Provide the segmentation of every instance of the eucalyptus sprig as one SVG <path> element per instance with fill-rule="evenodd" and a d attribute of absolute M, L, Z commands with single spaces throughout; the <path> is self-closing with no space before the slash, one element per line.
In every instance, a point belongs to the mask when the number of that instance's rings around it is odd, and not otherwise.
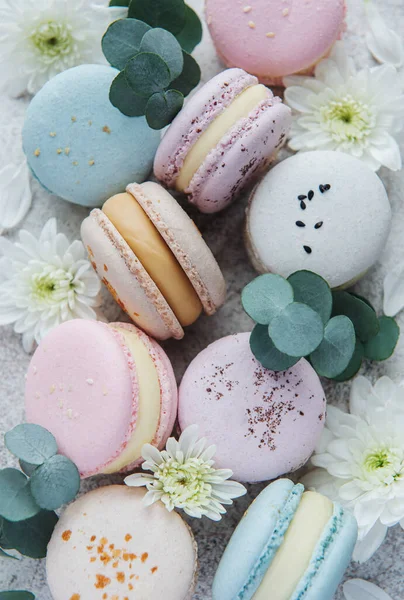
<path fill-rule="evenodd" d="M 5 435 L 5 443 L 10 452 L 18 458 L 21 469 L 7 468 L 0 470 L 0 554 L 4 557 L 15 558 L 6 551 L 15 550 L 21 554 L 33 558 L 42 558 L 46 556 L 47 545 L 58 520 L 55 510 L 76 497 L 80 486 L 80 477 L 76 465 L 66 457 L 59 455 L 55 438 L 49 431 L 35 424 L 20 424 Z"/>
<path fill-rule="evenodd" d="M 0 591 L 0 600 L 35 600 L 35 595 L 30 592 L 22 590 L 11 590 L 9 591 Z"/>
<path fill-rule="evenodd" d="M 394 319 L 383 316 L 378 318 L 374 309 L 366 300 L 352 293 L 341 291 L 332 291 L 326 281 L 318 275 L 309 271 L 298 271 L 286 279 L 279 275 L 271 274 L 262 275 L 245 287 L 242 293 L 242 303 L 245 311 L 257 323 L 251 335 L 250 342 L 252 352 L 263 366 L 274 371 L 283 371 L 294 365 L 303 357 L 307 357 L 319 375 L 340 381 L 344 381 L 354 376 L 359 370 L 364 358 L 381 361 L 389 358 L 394 351 L 399 337 L 399 328 Z"/>
<path fill-rule="evenodd" d="M 201 74 L 199 66 L 190 54 L 202 38 L 202 25 L 196 13 L 181 0 L 112 0 L 110 4 L 114 6 L 128 6 L 128 17 L 112 23 L 103 37 L 102 48 L 107 61 L 120 72 L 111 85 L 110 94 L 110 102 L 125 115 L 132 117 L 145 115 L 149 126 L 154 129 L 161 129 L 170 123 L 183 106 L 184 99 L 199 83 Z"/>

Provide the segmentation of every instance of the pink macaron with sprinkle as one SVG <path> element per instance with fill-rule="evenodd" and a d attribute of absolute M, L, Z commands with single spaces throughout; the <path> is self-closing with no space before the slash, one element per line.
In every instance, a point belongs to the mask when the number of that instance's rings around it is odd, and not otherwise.
<path fill-rule="evenodd" d="M 141 448 L 147 442 L 159 448 L 163 447 L 172 431 L 177 413 L 177 387 L 171 363 L 161 347 L 144 333 L 132 325 L 120 323 L 106 324 L 94 321 L 72 320 L 61 325 L 51 331 L 38 346 L 29 366 L 26 383 L 26 419 L 47 429 L 55 436 L 60 453 L 71 459 L 77 466 L 83 478 L 96 474 L 105 474 L 130 470 L 141 463 Z"/>
<path fill-rule="evenodd" d="M 180 385 L 178 416 L 181 430 L 192 424 L 198 424 L 200 435 L 207 438 L 217 449 L 215 460 L 218 468 L 230 468 L 238 481 L 251 483 L 269 480 L 298 469 L 308 461 L 318 441 L 324 426 L 326 401 L 319 378 L 309 363 L 303 359 L 286 371 L 276 373 L 264 368 L 255 358 L 250 350 L 249 333 L 242 333 L 223 338 L 213 343 L 200 353 L 189 366 Z"/>
<path fill-rule="evenodd" d="M 186 194 L 190 202 L 203 213 L 215 213 L 227 207 L 243 188 L 267 168 L 279 149 L 283 145 L 291 125 L 291 110 L 255 77 L 240 69 L 229 69 L 217 75 L 196 92 L 175 119 L 165 134 L 157 151 L 154 164 L 154 173 L 166 186 Z"/>
<path fill-rule="evenodd" d="M 311 74 L 316 64 L 327 55 L 344 30 L 346 9 L 345 0 L 206 0 L 206 18 L 217 52 L 227 67 L 240 67 L 257 76 L 262 83 L 281 86 L 283 77 L 294 74 Z"/>

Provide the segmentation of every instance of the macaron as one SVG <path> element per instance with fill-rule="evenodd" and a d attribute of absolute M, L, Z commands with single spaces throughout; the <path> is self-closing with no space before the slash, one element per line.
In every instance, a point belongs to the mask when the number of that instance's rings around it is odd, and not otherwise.
<path fill-rule="evenodd" d="M 144 117 L 130 118 L 124 115 L 112 105 L 109 99 L 110 85 L 119 72 L 112 67 L 101 65 L 81 65 L 68 70 L 52 78 L 32 100 L 27 110 L 23 133 L 23 144 L 28 163 L 34 175 L 47 190 L 66 200 L 87 207 L 101 206 L 109 197 L 125 190 L 127 183 L 132 181 L 143 182 L 151 171 L 155 153 L 160 140 L 160 132 L 150 129 Z"/>
<path fill-rule="evenodd" d="M 391 208 L 385 188 L 380 178 L 361 161 L 347 154 L 327 151 L 300 153 L 284 161 L 271 170 L 252 193 L 247 211 L 246 234 L 246 246 L 254 267 L 261 273 L 272 272 L 286 277 L 299 270 L 309 270 L 322 276 L 332 288 L 351 285 L 364 275 L 379 258 L 387 241 L 391 220 Z"/>
<path fill-rule="evenodd" d="M 243 482 L 257 482 L 270 480 L 297 469 L 306 463 L 314 450 L 324 426 L 326 403 L 323 389 L 316 372 L 304 358 L 287 371 L 275 373 L 264 368 L 255 358 L 250 349 L 248 332 L 224 337 L 210 345 L 193 360 L 185 373 L 179 389 L 178 419 L 182 430 L 192 424 L 198 424 L 201 437 L 206 437 L 217 448 L 215 459 L 217 468 L 231 468 L 235 480 Z"/>
<path fill-rule="evenodd" d="M 206 17 L 210 32 L 218 54 L 227 67 L 239 67 L 257 76 L 263 84 L 282 85 L 283 77 L 294 74 L 311 74 L 316 64 L 327 55 L 344 30 L 346 7 L 344 0 L 217 0 L 206 0 Z"/>
<path fill-rule="evenodd" d="M 177 413 L 177 386 L 170 361 L 158 344 L 133 325 L 119 323 L 105 324 L 100 322 L 81 320 L 72 320 L 53 329 L 43 340 L 32 357 L 27 374 L 25 397 L 26 421 L 38 424 L 50 431 L 56 438 L 59 452 L 72 460 L 78 468 L 82 477 L 130 470 L 141 463 L 141 448 L 147 442 L 159 448 L 163 448 L 172 431 Z"/>
<path fill-rule="evenodd" d="M 166 186 L 187 194 L 189 200 L 203 213 L 214 213 L 226 208 L 248 183 L 269 165 L 277 151 L 283 144 L 291 126 L 291 110 L 265 86 L 259 84 L 257 78 L 240 69 L 231 69 L 218 74 L 195 93 L 175 119 L 165 134 L 157 151 L 154 164 L 154 173 Z"/>
<path fill-rule="evenodd" d="M 82 224 L 81 235 L 94 268 L 121 307 L 138 326 L 155 338 L 161 340 L 173 337 L 180 340 L 184 335 L 184 328 L 196 321 L 202 311 L 211 316 L 225 301 L 226 287 L 224 279 L 216 260 L 193 222 L 177 202 L 166 190 L 156 183 L 148 182 L 141 185 L 136 184 L 128 185 L 126 193 L 116 195 L 107 200 L 102 210 L 95 209 Z"/>
<path fill-rule="evenodd" d="M 48 584 L 54 600 L 162 600 L 190 600 L 196 581 L 197 557 L 197 547 L 190 529 L 176 512 L 168 512 L 161 502 L 147 508 L 143 502 L 145 491 L 123 486 L 114 485 L 100 488 L 83 496 L 68 507 L 61 516 L 48 546 L 46 566 Z"/>
<path fill-rule="evenodd" d="M 302 484 L 294 485 L 291 480 L 281 479 L 265 488 L 250 507 L 236 529 L 220 562 L 213 584 L 213 600 L 331 600 L 350 561 L 357 538 L 357 522 L 351 514 L 324 496 L 314 492 L 305 492 Z"/>

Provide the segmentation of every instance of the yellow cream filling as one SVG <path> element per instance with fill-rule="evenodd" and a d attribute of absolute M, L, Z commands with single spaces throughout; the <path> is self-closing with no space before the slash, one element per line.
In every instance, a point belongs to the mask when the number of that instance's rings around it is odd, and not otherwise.
<path fill-rule="evenodd" d="M 176 186 L 177 190 L 184 192 L 188 187 L 194 175 L 206 159 L 211 150 L 217 146 L 220 141 L 239 120 L 246 117 L 264 100 L 268 98 L 268 89 L 263 85 L 260 84 L 249 87 L 238 96 L 209 126 L 199 138 L 189 151 L 176 181 Z"/>
<path fill-rule="evenodd" d="M 157 286 L 183 327 L 194 323 L 202 312 L 202 306 L 198 296 L 187 276 L 178 261 L 154 225 L 135 198 L 128 192 L 111 197 L 103 206 L 103 211 L 136 255 L 151 278 Z"/>
<path fill-rule="evenodd" d="M 333 514 L 333 503 L 327 498 L 315 492 L 304 492 L 300 504 L 286 534 L 283 542 L 278 550 L 257 591 L 252 600 L 290 600 L 291 597 L 309 565 L 314 550 L 322 535 L 324 528 Z"/>
<path fill-rule="evenodd" d="M 123 328 L 115 327 L 123 336 L 135 362 L 139 388 L 138 399 L 138 411 L 136 427 L 127 445 L 123 451 L 104 471 L 105 474 L 115 473 L 137 460 L 141 455 L 141 450 L 144 444 L 151 443 L 155 436 L 158 427 L 160 416 L 161 396 L 160 385 L 156 368 L 152 359 L 146 347 L 136 333 L 128 331 Z"/>

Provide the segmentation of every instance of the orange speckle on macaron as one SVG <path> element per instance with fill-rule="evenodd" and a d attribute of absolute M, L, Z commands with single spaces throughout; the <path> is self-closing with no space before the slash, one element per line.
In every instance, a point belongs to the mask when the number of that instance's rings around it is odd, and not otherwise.
<path fill-rule="evenodd" d="M 125 576 L 124 572 L 117 572 L 117 574 L 116 576 L 119 583 L 124 583 L 125 581 Z"/>
<path fill-rule="evenodd" d="M 147 552 L 146 552 L 142 554 L 141 559 L 142 563 L 143 563 L 148 559 L 148 555 L 149 556 Z"/>
<path fill-rule="evenodd" d="M 61 538 L 62 536 L 63 541 L 67 542 L 68 541 L 69 541 L 72 534 L 71 530 L 67 530 L 63 532 Z"/>
<path fill-rule="evenodd" d="M 111 583 L 111 579 L 101 574 L 97 574 L 96 577 L 96 582 L 94 585 L 94 587 L 98 589 L 102 589 L 106 587 Z"/>
<path fill-rule="evenodd" d="M 129 542 L 132 538 L 133 537 L 129 534 L 126 534 L 125 539 L 126 542 Z"/>

